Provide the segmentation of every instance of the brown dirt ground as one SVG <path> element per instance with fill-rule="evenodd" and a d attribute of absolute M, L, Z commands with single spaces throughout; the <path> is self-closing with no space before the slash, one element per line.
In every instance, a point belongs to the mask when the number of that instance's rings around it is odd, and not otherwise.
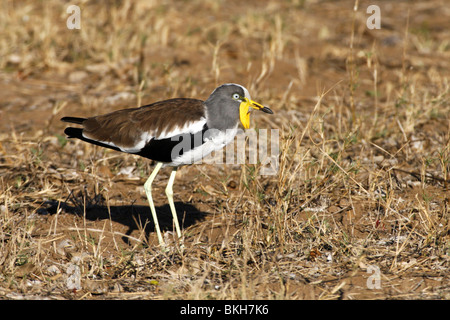
<path fill-rule="evenodd" d="M 9 17 L 2 29 L 3 34 L 27 34 L 28 43 L 14 40 L 9 47 L 2 41 L 0 109 L 0 185 L 1 189 L 0 266 L 0 298 L 17 299 L 449 299 L 450 228 L 449 221 L 450 135 L 449 98 L 450 50 L 449 33 L 450 10 L 440 1 L 380 1 L 382 29 L 370 30 L 365 27 L 367 1 L 359 1 L 358 13 L 353 16 L 353 1 L 245 1 L 206 1 L 122 4 L 111 2 L 105 7 L 96 3 L 82 6 L 82 31 L 65 30 L 66 9 L 59 1 L 48 1 L 47 5 L 30 2 L 8 6 Z M 255 100 L 268 105 L 276 112 L 272 117 L 254 114 L 253 126 L 281 129 L 281 150 L 286 157 L 277 176 L 252 176 L 251 167 L 236 165 L 196 165 L 179 169 L 175 186 L 175 202 L 183 228 L 185 250 L 181 252 L 173 239 L 172 221 L 164 192 L 169 170 L 163 169 L 154 184 L 155 204 L 170 250 L 166 253 L 159 251 L 143 186 L 153 164 L 146 160 L 63 139 L 61 116 L 88 116 L 177 96 L 206 98 L 217 83 L 237 82 L 247 86 Z M 380 288 L 370 288 L 371 265 L 380 270 Z M 26 14 L 32 23 L 42 23 L 42 29 L 16 22 Z M 80 287 L 71 286 L 74 270 L 79 270 Z M 317 108 L 318 95 L 330 89 Z M 353 19 L 355 19 L 353 47 L 350 51 Z"/>

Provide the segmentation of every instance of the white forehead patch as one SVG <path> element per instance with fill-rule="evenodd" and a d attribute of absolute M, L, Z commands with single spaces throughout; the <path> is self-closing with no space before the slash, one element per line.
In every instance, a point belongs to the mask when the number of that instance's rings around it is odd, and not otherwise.
<path fill-rule="evenodd" d="M 223 85 L 224 86 L 228 86 L 232 85 L 240 87 L 244 92 L 245 97 L 250 100 L 251 100 L 250 94 L 249 93 L 247 89 L 241 85 L 233 83 L 228 83 Z M 215 89 L 213 92 L 214 93 Z"/>

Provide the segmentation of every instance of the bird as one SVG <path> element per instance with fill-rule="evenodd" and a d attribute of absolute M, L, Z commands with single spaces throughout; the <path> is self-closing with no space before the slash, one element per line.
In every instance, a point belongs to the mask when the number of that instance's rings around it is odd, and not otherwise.
<path fill-rule="evenodd" d="M 232 141 L 237 134 L 239 121 L 246 130 L 250 127 L 250 110 L 255 109 L 270 114 L 274 114 L 271 109 L 252 100 L 248 91 L 244 86 L 233 83 L 227 83 L 217 87 L 206 100 L 190 98 L 175 98 L 156 102 L 136 108 L 128 108 L 86 118 L 69 116 L 63 117 L 61 121 L 78 125 L 78 127 L 67 126 L 64 131 L 68 138 L 75 138 L 91 144 L 126 153 L 137 155 L 155 161 L 156 165 L 143 186 L 148 200 L 160 247 L 165 247 L 153 200 L 152 189 L 152 184 L 159 171 L 163 167 L 168 166 L 172 168 L 165 191 L 173 218 L 178 239 L 181 239 L 181 233 L 173 198 L 173 186 L 178 167 L 192 164 L 213 152 L 222 148 Z"/>

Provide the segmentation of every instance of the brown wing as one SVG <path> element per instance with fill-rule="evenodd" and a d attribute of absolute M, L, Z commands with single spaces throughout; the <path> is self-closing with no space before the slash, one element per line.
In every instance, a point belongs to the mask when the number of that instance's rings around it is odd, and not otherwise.
<path fill-rule="evenodd" d="M 83 122 L 83 134 L 86 138 L 115 145 L 117 147 L 123 149 L 135 149 L 142 145 L 144 139 L 154 138 L 156 139 L 164 133 L 166 137 L 172 131 L 185 127 L 186 123 L 193 123 L 201 121 L 205 118 L 205 112 L 203 101 L 194 99 L 177 98 L 158 102 L 138 108 L 132 108 L 115 111 L 110 113 L 89 118 Z"/>

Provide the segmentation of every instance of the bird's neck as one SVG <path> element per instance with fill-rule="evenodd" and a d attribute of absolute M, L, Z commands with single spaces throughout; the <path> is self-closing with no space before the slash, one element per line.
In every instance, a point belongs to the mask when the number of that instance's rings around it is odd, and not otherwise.
<path fill-rule="evenodd" d="M 205 106 L 206 117 L 207 121 L 207 125 L 209 129 L 216 129 L 221 131 L 225 131 L 231 129 L 235 129 L 237 126 L 239 121 L 238 114 L 237 116 L 227 113 L 223 108 L 219 108 L 213 105 L 208 105 L 210 106 Z"/>

